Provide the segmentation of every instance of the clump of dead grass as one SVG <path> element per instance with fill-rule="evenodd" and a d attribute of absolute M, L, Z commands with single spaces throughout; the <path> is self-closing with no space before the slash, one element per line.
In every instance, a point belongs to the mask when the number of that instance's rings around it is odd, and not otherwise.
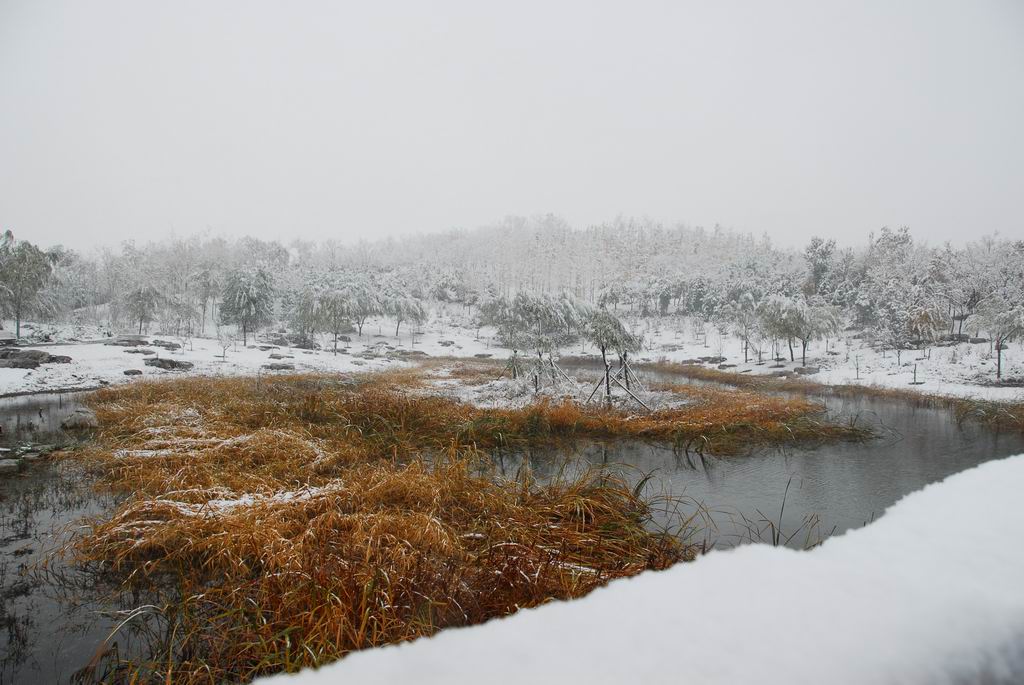
<path fill-rule="evenodd" d="M 444 627 L 472 624 L 551 600 L 578 597 L 609 580 L 667 566 L 692 556 L 694 549 L 676 537 L 653 529 L 651 505 L 625 482 L 599 471 L 539 485 L 528 480 L 506 483 L 479 476 L 474 440 L 480 444 L 588 430 L 625 430 L 630 418 L 618 415 L 597 426 L 598 414 L 583 416 L 562 405 L 492 415 L 455 402 L 400 392 L 412 379 L 383 374 L 352 383 L 324 377 L 253 379 L 195 379 L 139 384 L 98 392 L 91 401 L 103 426 L 93 443 L 73 456 L 99 473 L 105 486 L 126 496 L 111 518 L 93 521 L 68 551 L 80 561 L 132 587 L 160 593 L 161 629 L 149 649 L 152 658 L 122 663 L 113 652 L 90 666 L 91 677 L 148 681 L 215 682 L 247 680 L 261 674 L 322 664 L 353 650 L 428 635 Z"/>
<path fill-rule="evenodd" d="M 547 601 L 581 596 L 611 579 L 671 565 L 692 553 L 676 539 L 647 531 L 648 509 L 624 483 L 593 473 L 579 479 L 538 488 L 525 483 L 509 488 L 471 475 L 466 460 L 456 457 L 439 465 L 382 463 L 357 465 L 324 486 L 257 497 L 240 496 L 185 504 L 177 495 L 132 498 L 111 520 L 98 524 L 78 546 L 79 559 L 140 582 L 167 576 L 177 579 L 180 594 L 158 658 L 131 667 L 147 679 L 205 682 L 247 680 L 260 674 L 322 664 L 353 650 L 429 635 L 442 628 L 476 623 Z"/>

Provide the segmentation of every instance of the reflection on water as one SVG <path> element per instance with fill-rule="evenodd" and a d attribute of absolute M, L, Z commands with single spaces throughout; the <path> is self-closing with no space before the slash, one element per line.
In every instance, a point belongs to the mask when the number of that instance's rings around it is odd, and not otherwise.
<path fill-rule="evenodd" d="M 46 393 L 17 397 L 0 398 L 0 447 L 10 447 L 24 442 L 43 443 L 64 443 L 69 438 L 60 429 L 60 423 L 76 408 L 80 406 L 80 393 Z"/>
<path fill-rule="evenodd" d="M 84 516 L 97 514 L 113 503 L 94 492 L 84 474 L 73 466 L 43 462 L 32 464 L 17 476 L 0 479 L 0 592 L 3 598 L 0 619 L 4 634 L 0 635 L 0 684 L 23 682 L 68 682 L 72 672 L 87 663 L 113 627 L 112 620 L 96 612 L 111 608 L 86 598 L 105 594 L 94 587 L 92 578 L 48 554 L 69 538 L 66 526 Z"/>
<path fill-rule="evenodd" d="M 112 498 L 97 494 L 88 475 L 71 462 L 53 462 L 44 458 L 25 462 L 18 474 L 0 475 L 0 660 L 0 685 L 15 683 L 71 683 L 74 673 L 90 661 L 121 619 L 117 613 L 128 605 L 111 599 L 111 588 L 98 584 L 95 575 L 70 566 L 51 553 L 66 542 L 74 531 L 70 526 L 84 517 L 96 515 L 115 506 Z M 50 394 L 0 399 L 0 446 L 9 449 L 2 456 L 30 453 L 42 445 L 65 445 L 71 438 L 60 430 L 60 422 L 79 405 L 76 395 Z"/>
<path fill-rule="evenodd" d="M 721 546 L 746 541 L 751 537 L 750 523 L 765 519 L 778 523 L 783 502 L 782 531 L 801 531 L 790 542 L 798 547 L 806 542 L 805 522 L 818 523 L 817 533 L 823 536 L 866 524 L 906 494 L 988 460 L 1024 453 L 1024 435 L 1017 432 L 1000 432 L 969 422 L 959 425 L 952 412 L 944 409 L 920 408 L 901 401 L 866 398 L 828 398 L 823 400 L 831 419 L 844 422 L 853 419 L 876 430 L 881 437 L 864 443 L 848 442 L 829 444 L 813 449 L 759 449 L 741 456 L 719 457 L 681 452 L 667 446 L 633 441 L 579 443 L 570 448 L 540 449 L 495 454 L 496 467 L 510 478 L 526 465 L 541 480 L 591 464 L 619 464 L 621 473 L 633 483 L 651 473 L 646 492 L 686 498 L 704 505 L 713 526 L 707 532 L 707 539 Z"/>

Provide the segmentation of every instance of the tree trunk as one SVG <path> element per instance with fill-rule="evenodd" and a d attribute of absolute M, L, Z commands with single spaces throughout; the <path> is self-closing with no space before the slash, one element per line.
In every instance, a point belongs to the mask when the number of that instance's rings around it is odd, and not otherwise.
<path fill-rule="evenodd" d="M 140 319 L 138 333 L 140 335 L 142 334 L 143 324 L 143 319 L 141 316 Z"/>
<path fill-rule="evenodd" d="M 335 330 L 334 335 L 334 353 L 335 357 L 337 354 L 337 350 L 338 334 Z"/>
<path fill-rule="evenodd" d="M 397 339 L 399 335 L 399 330 L 401 322 L 400 318 L 396 323 L 396 328 L 395 335 Z"/>
<path fill-rule="evenodd" d="M 748 343 L 746 339 L 744 339 L 743 347 L 744 355 L 744 363 L 746 364 L 748 361 Z"/>
<path fill-rule="evenodd" d="M 610 374 L 610 365 L 607 361 L 606 356 L 606 349 L 603 347 L 601 348 L 602 358 L 605 368 L 606 401 L 606 403 L 609 408 L 611 407 Z"/>
<path fill-rule="evenodd" d="M 807 344 L 808 344 L 807 340 L 802 340 L 802 366 L 806 367 L 806 356 Z"/>
<path fill-rule="evenodd" d="M 243 347 L 247 347 L 247 327 L 245 323 L 242 324 L 243 334 Z"/>
<path fill-rule="evenodd" d="M 997 341 L 996 345 L 997 359 L 997 380 L 1001 379 L 1001 363 L 1002 345 L 1002 341 Z"/>
<path fill-rule="evenodd" d="M 791 362 L 795 361 L 794 351 L 793 346 L 793 342 L 792 337 L 788 338 L 788 345 L 791 358 Z"/>

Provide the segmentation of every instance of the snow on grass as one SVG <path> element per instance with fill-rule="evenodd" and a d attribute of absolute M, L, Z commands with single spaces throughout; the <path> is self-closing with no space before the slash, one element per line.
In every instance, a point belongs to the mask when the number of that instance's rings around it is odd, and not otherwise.
<path fill-rule="evenodd" d="M 463 362 L 456 361 L 447 365 L 433 368 L 428 375 L 429 384 L 423 389 L 425 393 L 444 397 L 482 408 L 521 408 L 543 399 L 557 402 L 567 398 L 584 403 L 589 401 L 600 405 L 604 400 L 603 388 L 595 390 L 595 385 L 604 377 L 596 371 L 584 371 L 575 375 L 559 377 L 552 381 L 547 371 L 543 371 L 539 388 L 534 383 L 534 370 L 529 363 L 524 364 L 525 374 L 514 380 L 496 364 L 475 371 L 480 376 L 469 382 L 459 377 L 452 377 L 452 373 L 465 368 Z M 651 390 L 634 386 L 631 391 L 649 408 L 654 410 L 678 408 L 690 403 L 691 399 L 672 392 Z M 616 406 L 637 410 L 639 406 L 616 385 L 612 399 Z"/>
<path fill-rule="evenodd" d="M 616 582 L 578 601 L 553 603 L 471 628 L 448 630 L 428 639 L 356 653 L 327 667 L 256 681 L 269 684 L 385 683 L 414 682 L 419 684 L 560 682 L 609 683 L 650 682 L 726 683 L 895 683 L 1024 682 L 1024 585 L 1020 581 L 1024 550 L 1014 542 L 1024 535 L 1024 507 L 1019 506 L 1019 494 L 1024 488 L 1024 455 L 985 464 L 905 497 L 873 524 L 832 539 L 810 553 L 761 545 L 712 552 L 694 562 Z"/>

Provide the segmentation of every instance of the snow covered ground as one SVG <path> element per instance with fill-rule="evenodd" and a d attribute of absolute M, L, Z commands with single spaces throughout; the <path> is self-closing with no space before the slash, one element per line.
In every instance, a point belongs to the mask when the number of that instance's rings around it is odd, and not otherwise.
<path fill-rule="evenodd" d="M 808 347 L 806 365 L 820 370 L 805 378 L 824 384 L 849 384 L 904 389 L 923 393 L 1006 401 L 1024 401 L 1024 342 L 1014 342 L 1002 353 L 1003 380 L 1016 379 L 1022 387 L 996 386 L 996 358 L 991 343 L 962 343 L 932 347 L 926 350 L 904 350 L 899 356 L 893 351 L 874 348 L 865 340 L 846 334 L 828 341 L 813 341 Z M 780 352 L 785 361 L 774 362 L 766 350 L 764 364 L 758 364 L 756 354 L 751 350 L 745 363 L 742 340 L 709 324 L 695 327 L 693 320 L 671 316 L 665 317 L 631 318 L 622 312 L 631 331 L 643 337 L 644 348 L 632 356 L 636 362 L 680 362 L 708 357 L 725 357 L 726 372 L 755 374 L 794 373 L 796 368 L 803 366 L 799 344 L 794 345 L 795 361 L 789 361 L 788 347 L 782 344 Z M 427 331 L 436 330 L 456 339 L 471 338 L 477 331 L 466 329 L 464 317 L 440 317 L 427 326 Z M 563 348 L 562 355 L 599 356 L 593 345 L 581 343 Z M 508 355 L 508 351 L 492 345 L 488 350 L 499 357 Z M 490 340 L 494 332 L 486 327 L 480 331 L 481 340 Z M 712 362 L 705 365 L 716 369 L 720 362 Z"/>
<path fill-rule="evenodd" d="M 553 603 L 476 627 L 450 630 L 407 644 L 359 652 L 322 669 L 258 680 L 266 685 L 352 683 L 621 683 L 964 683 L 1024 683 L 1024 549 L 1014 542 L 1024 535 L 1024 508 L 1019 506 L 1019 494 L 1024 488 L 1024 455 L 984 464 L 905 497 L 873 524 L 829 540 L 810 553 L 759 545 L 709 553 L 695 562 L 614 582 L 579 601 Z"/>
<path fill-rule="evenodd" d="M 146 355 L 126 352 L 132 348 L 105 344 L 108 339 L 99 337 L 99 331 L 65 328 L 53 329 L 57 341 L 78 338 L 78 342 L 47 343 L 26 348 L 44 350 L 53 355 L 67 355 L 73 360 L 68 364 L 47 363 L 35 369 L 0 368 L 0 395 L 19 393 L 94 387 L 102 384 L 127 382 L 134 378 L 174 377 L 186 374 L 201 375 L 239 375 L 259 373 L 346 372 L 378 370 L 405 364 L 420 352 L 432 357 L 449 355 L 473 358 L 475 354 L 499 357 L 509 354 L 507 350 L 488 348 L 486 340 L 476 340 L 470 334 L 454 336 L 431 329 L 416 337 L 414 346 L 409 334 L 403 331 L 400 337 L 378 333 L 376 326 L 367 326 L 361 338 L 353 334 L 351 343 L 340 343 L 337 356 L 330 350 L 310 351 L 284 347 L 262 350 L 236 342 L 225 353 L 218 340 L 193 337 L 181 350 L 169 351 L 153 344 L 141 346 L 155 353 Z M 144 365 L 143 360 L 154 356 L 193 363 L 194 367 L 188 371 L 168 371 Z M 294 364 L 295 371 L 268 371 L 262 367 L 271 363 Z M 147 341 L 184 342 L 172 336 L 145 336 Z M 125 376 L 124 370 L 141 370 L 142 376 Z M 271 358 L 270 354 L 285 355 L 280 359 Z"/>
<path fill-rule="evenodd" d="M 328 351 L 307 352 L 295 349 L 260 350 L 243 348 L 238 341 L 222 361 L 219 341 L 195 337 L 182 353 L 153 348 L 161 355 L 194 363 L 193 374 L 254 374 L 269 362 L 293 363 L 298 371 L 344 372 L 379 369 L 403 363 L 403 353 L 413 350 L 432 356 L 506 359 L 511 352 L 494 343 L 492 329 L 470 329 L 464 316 L 439 315 L 420 328 L 413 345 L 408 329 L 395 338 L 391 321 L 369 322 L 361 338 L 353 334 L 343 353 L 336 356 Z M 912 390 L 927 393 L 1007 401 L 1024 400 L 1024 387 L 995 386 L 995 356 L 989 343 L 961 343 L 924 352 L 906 350 L 898 357 L 893 351 L 876 350 L 862 340 L 847 336 L 829 341 L 828 352 L 823 341 L 813 342 L 808 350 L 807 366 L 821 369 L 807 379 L 826 384 L 855 384 Z M 123 373 L 124 369 L 142 369 L 142 378 L 176 373 L 143 366 L 140 355 L 126 354 L 122 348 L 84 341 L 102 341 L 104 332 L 95 326 L 51 326 L 39 324 L 28 330 L 61 341 L 77 341 L 70 344 L 47 344 L 44 349 L 53 354 L 73 357 L 70 365 L 49 364 L 32 371 L 0 368 L 0 394 L 86 387 L 129 380 Z M 754 355 L 744 364 L 741 340 L 707 325 L 699 338 L 689 321 L 667 317 L 630 321 L 631 328 L 644 336 L 645 348 L 634 355 L 635 362 L 682 361 L 708 357 L 725 357 L 726 371 L 751 374 L 790 373 L 802 365 L 798 347 L 795 362 L 788 361 L 788 349 L 784 348 L 785 361 L 757 364 Z M 1003 377 L 1024 380 L 1024 348 L 1016 341 L 1003 354 Z M 592 345 L 582 343 L 562 349 L 564 355 L 597 355 Z M 177 338 L 153 335 L 147 338 L 177 342 Z M 292 358 L 270 359 L 270 353 L 289 354 Z M 913 386 L 915 364 L 919 384 Z M 485 405 L 501 398 L 484 398 Z M 502 387 L 498 396 L 509 394 Z M 706 364 L 715 369 L 720 362 Z"/>
<path fill-rule="evenodd" d="M 924 393 L 1007 401 L 1024 399 L 1024 387 L 996 386 L 996 359 L 989 343 L 960 343 L 953 345 L 932 347 L 925 351 L 904 350 L 898 358 L 894 351 L 874 349 L 867 341 L 845 335 L 829 341 L 827 352 L 824 341 L 815 341 L 808 347 L 807 366 L 821 369 L 807 379 L 826 384 L 851 384 L 912 390 Z M 794 345 L 795 362 L 790 362 L 788 347 L 782 345 L 783 362 L 772 362 L 766 352 L 764 364 L 758 366 L 756 356 L 751 352 L 749 361 L 745 364 L 741 339 L 729 334 L 723 334 L 710 325 L 705 327 L 706 336 L 697 337 L 690 322 L 668 317 L 631 322 L 634 331 L 644 336 L 646 346 L 634 358 L 640 362 L 670 361 L 676 362 L 710 356 L 723 356 L 730 367 L 723 370 L 739 373 L 762 374 L 789 372 L 802 365 L 800 346 Z M 1024 384 L 1024 344 L 1014 341 L 1003 353 L 1003 379 L 1015 378 Z M 913 385 L 915 366 L 919 385 Z"/>

